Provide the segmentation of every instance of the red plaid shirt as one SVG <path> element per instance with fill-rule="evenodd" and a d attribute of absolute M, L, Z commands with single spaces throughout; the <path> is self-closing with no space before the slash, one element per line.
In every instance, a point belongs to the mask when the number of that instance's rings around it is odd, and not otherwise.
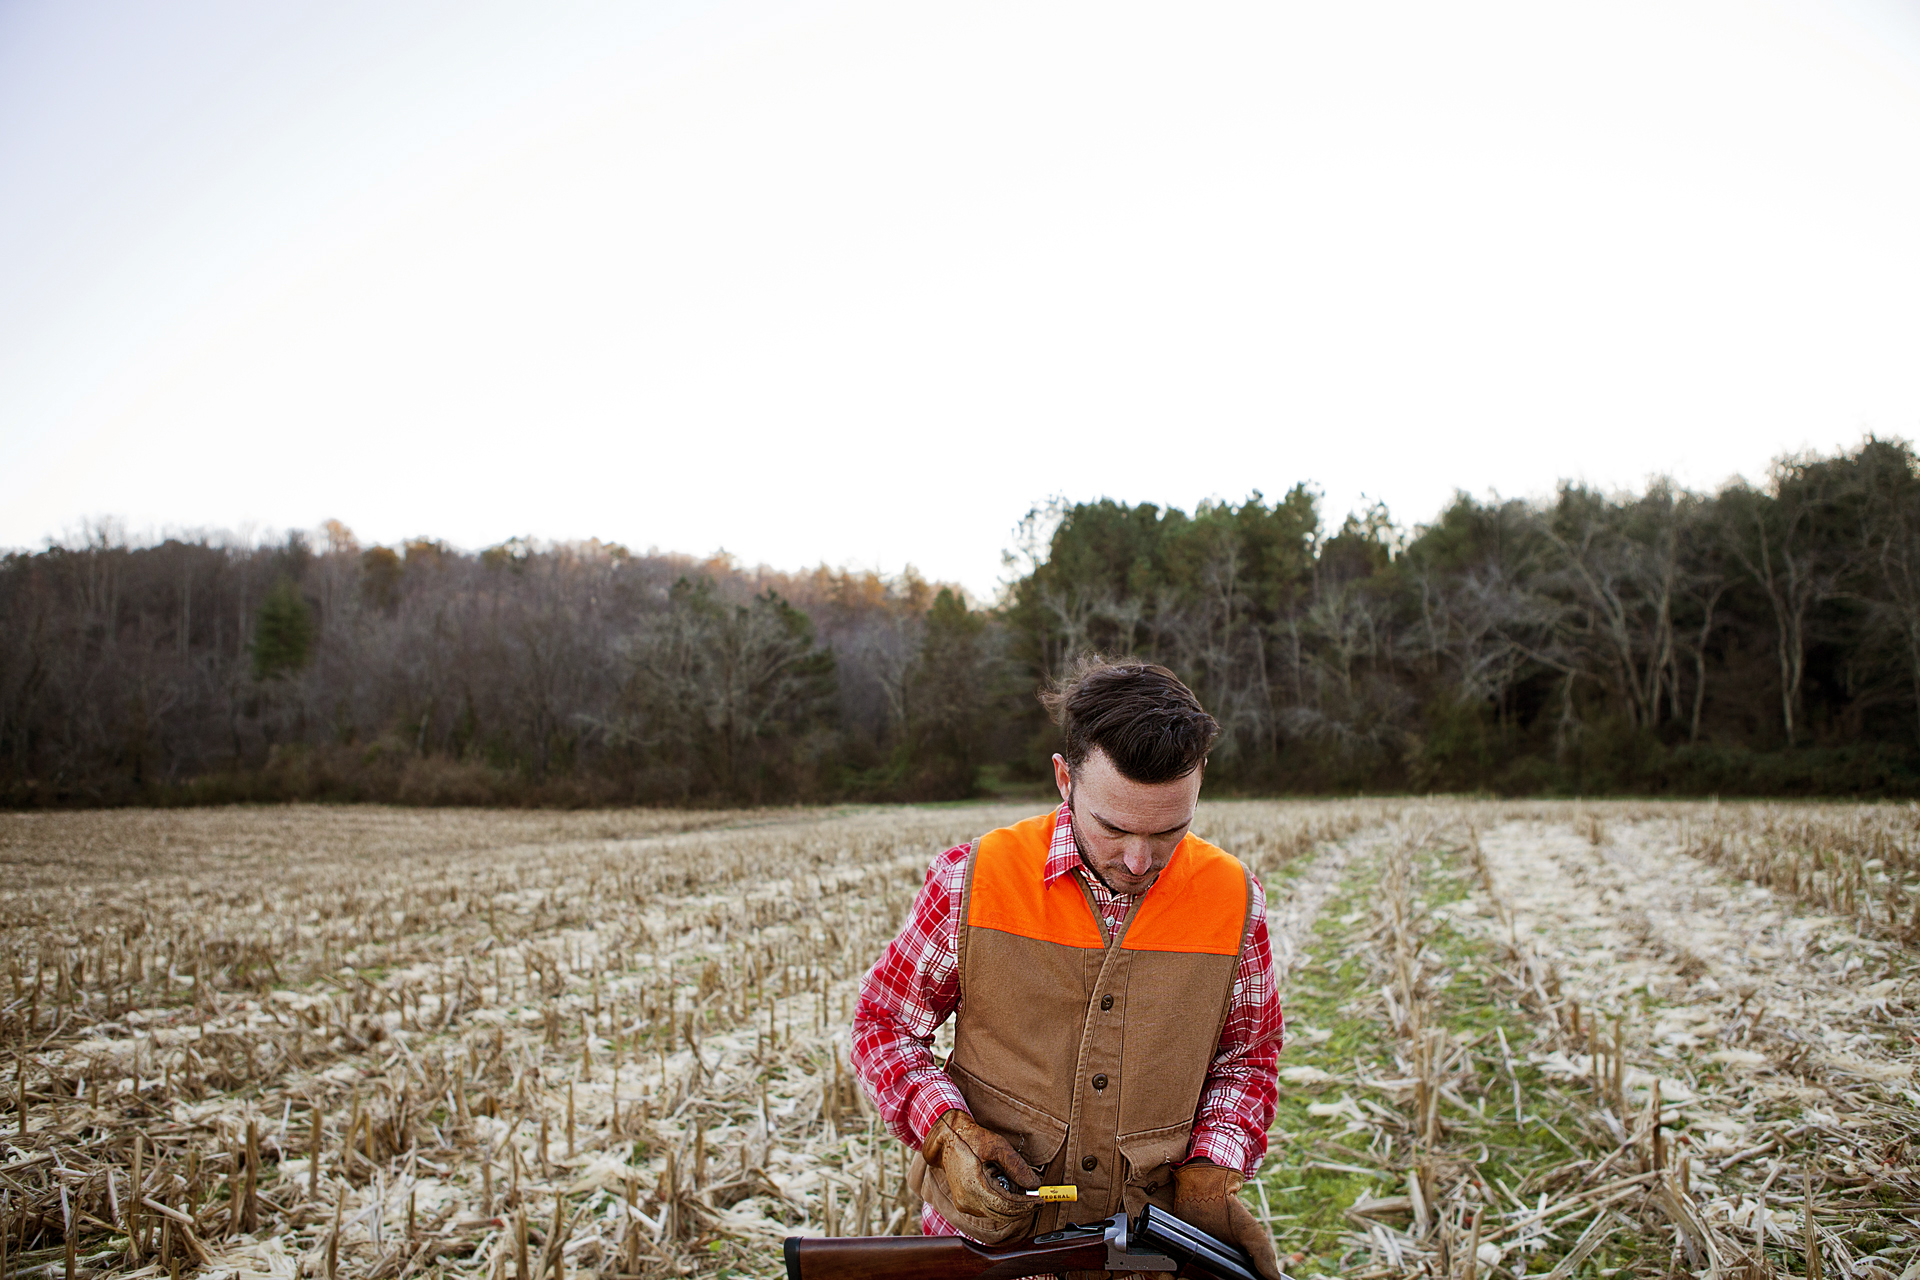
<path fill-rule="evenodd" d="M 931 1054 L 933 1032 L 959 1008 L 958 933 L 968 845 L 958 845 L 936 856 L 904 926 L 863 979 L 854 1019 L 851 1063 L 890 1132 L 917 1150 L 940 1115 L 950 1108 L 965 1108 L 964 1098 Z M 1265 1153 L 1277 1096 L 1277 1060 L 1284 1030 L 1266 921 L 1264 891 L 1255 879 L 1250 915 L 1227 1016 L 1199 1098 L 1188 1156 L 1239 1170 L 1250 1178 Z M 1042 879 L 1049 884 L 1067 874 L 1079 875 L 1101 913 L 1109 937 L 1124 923 L 1135 896 L 1114 894 L 1082 868 L 1065 806 L 1059 807 Z M 960 1234 L 928 1205 L 923 1210 L 922 1230 L 931 1235 Z"/>

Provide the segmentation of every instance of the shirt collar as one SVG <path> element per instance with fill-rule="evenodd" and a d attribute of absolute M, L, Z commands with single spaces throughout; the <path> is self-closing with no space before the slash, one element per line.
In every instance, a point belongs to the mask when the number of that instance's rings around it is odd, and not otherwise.
<path fill-rule="evenodd" d="M 1061 877 L 1071 874 L 1080 864 L 1079 855 L 1073 833 L 1069 809 L 1064 803 L 1056 809 L 1054 828 L 1046 861 L 1043 868 L 1043 886 L 1050 886 Z"/>

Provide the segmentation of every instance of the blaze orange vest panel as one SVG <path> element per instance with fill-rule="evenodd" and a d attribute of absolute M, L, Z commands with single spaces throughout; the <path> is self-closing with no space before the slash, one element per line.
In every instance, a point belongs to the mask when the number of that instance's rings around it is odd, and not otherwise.
<path fill-rule="evenodd" d="M 1049 886 L 1041 882 L 1058 810 L 991 833 L 978 842 L 966 924 L 1074 947 L 1102 948 L 1107 944 L 1099 920 L 1075 876 L 1062 877 Z M 1246 921 L 1245 871 L 1235 858 L 1189 832 L 1140 905 L 1121 944 L 1127 949 L 1238 955 Z"/>

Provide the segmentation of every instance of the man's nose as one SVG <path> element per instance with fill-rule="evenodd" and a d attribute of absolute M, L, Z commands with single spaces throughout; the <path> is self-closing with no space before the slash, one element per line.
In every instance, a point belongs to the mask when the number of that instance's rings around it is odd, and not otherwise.
<path fill-rule="evenodd" d="M 1152 868 L 1151 852 L 1143 846 L 1135 846 L 1127 849 L 1122 857 L 1129 874 L 1136 876 L 1144 875 Z"/>

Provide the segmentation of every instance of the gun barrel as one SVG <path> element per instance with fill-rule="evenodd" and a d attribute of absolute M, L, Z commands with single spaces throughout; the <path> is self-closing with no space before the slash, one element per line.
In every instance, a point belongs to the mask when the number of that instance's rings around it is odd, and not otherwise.
<path fill-rule="evenodd" d="M 1197 1276 L 1211 1277 L 1215 1280 L 1262 1280 L 1253 1267 L 1251 1257 L 1236 1246 L 1228 1244 L 1149 1203 L 1135 1221 L 1129 1242 L 1166 1253 L 1181 1263 L 1181 1277 Z"/>

